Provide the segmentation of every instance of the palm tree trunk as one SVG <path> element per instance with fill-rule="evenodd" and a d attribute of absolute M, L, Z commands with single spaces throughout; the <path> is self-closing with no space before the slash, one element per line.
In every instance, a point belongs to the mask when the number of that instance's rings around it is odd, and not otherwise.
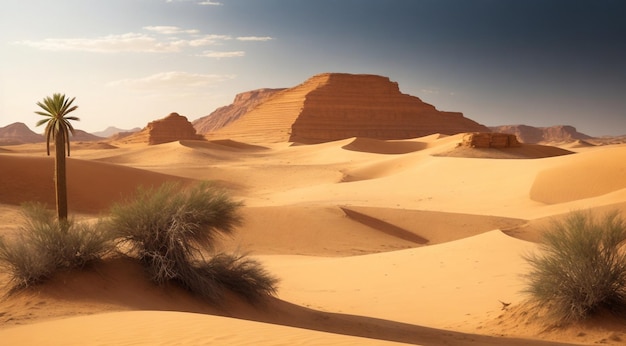
<path fill-rule="evenodd" d="M 68 211 L 67 202 L 66 164 L 65 147 L 65 141 L 67 140 L 63 131 L 59 131 L 55 137 L 55 178 L 56 200 L 56 205 L 59 221 L 67 220 Z"/>

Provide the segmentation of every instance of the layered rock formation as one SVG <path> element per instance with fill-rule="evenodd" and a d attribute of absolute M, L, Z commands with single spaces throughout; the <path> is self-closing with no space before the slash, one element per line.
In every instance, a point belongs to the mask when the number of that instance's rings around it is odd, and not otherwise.
<path fill-rule="evenodd" d="M 141 131 L 124 138 L 122 141 L 128 143 L 147 143 L 150 145 L 160 144 L 170 142 L 182 140 L 200 140 L 204 138 L 197 134 L 194 128 L 187 118 L 176 113 L 171 113 L 165 118 L 157 120 L 151 122 Z"/>
<path fill-rule="evenodd" d="M 207 116 L 194 120 L 192 123 L 198 134 L 205 134 L 219 129 L 240 118 L 241 116 L 255 108 L 259 104 L 264 102 L 278 92 L 285 89 L 274 89 L 264 88 L 237 94 L 232 104 L 217 109 Z"/>
<path fill-rule="evenodd" d="M 516 147 L 520 147 L 521 143 L 517 139 L 516 135 L 512 134 L 500 133 L 469 133 L 464 135 L 461 143 L 461 146 L 473 148 L 495 148 L 499 149 Z"/>
<path fill-rule="evenodd" d="M 450 134 L 465 132 L 489 132 L 488 128 L 464 117 L 461 113 L 439 111 L 433 106 L 422 101 L 417 97 L 401 93 L 397 83 L 391 82 L 388 78 L 374 75 L 357 75 L 333 73 L 325 73 L 313 77 L 298 86 L 278 92 L 227 126 L 209 134 L 209 137 L 239 139 L 243 141 L 317 143 L 355 137 L 363 137 L 379 139 L 402 139 L 419 137 L 435 133 Z"/>
<path fill-rule="evenodd" d="M 507 133 L 516 135 L 520 142 L 525 143 L 554 143 L 573 142 L 577 140 L 585 140 L 593 138 L 578 131 L 573 126 L 567 126 L 535 127 L 524 125 L 503 125 L 489 128 L 495 132 Z"/>

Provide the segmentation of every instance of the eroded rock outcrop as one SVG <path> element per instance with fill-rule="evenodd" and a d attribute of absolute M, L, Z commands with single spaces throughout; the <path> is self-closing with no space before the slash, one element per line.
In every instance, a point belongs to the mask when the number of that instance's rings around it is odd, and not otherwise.
<path fill-rule="evenodd" d="M 402 139 L 419 137 L 435 133 L 440 133 L 449 135 L 464 132 L 490 132 L 488 128 L 464 117 L 461 113 L 439 111 L 433 106 L 424 102 L 417 97 L 401 93 L 397 84 L 385 77 L 373 75 L 357 75 L 338 73 L 324 73 L 313 77 L 298 86 L 278 92 L 229 125 L 210 134 L 209 137 L 238 139 L 246 141 L 317 143 L 331 141 L 353 137 L 364 137 L 378 139 Z"/>
<path fill-rule="evenodd" d="M 151 122 L 142 130 L 123 139 L 123 142 L 132 143 L 147 143 L 150 145 L 160 144 L 170 142 L 182 140 L 200 140 L 204 138 L 197 134 L 195 129 L 186 117 L 182 116 L 177 113 L 171 113 L 165 118 L 157 120 Z"/>
<path fill-rule="evenodd" d="M 504 148 L 521 147 L 521 143 L 517 139 L 516 135 L 512 134 L 500 133 L 469 133 L 464 135 L 461 143 L 461 146 L 473 148 L 496 148 L 500 149 Z"/>
<path fill-rule="evenodd" d="M 217 109 L 207 116 L 195 120 L 191 123 L 199 134 L 205 134 L 219 129 L 240 118 L 241 116 L 250 111 L 260 104 L 264 102 L 278 92 L 285 89 L 274 89 L 264 88 L 237 94 L 232 104 Z"/>

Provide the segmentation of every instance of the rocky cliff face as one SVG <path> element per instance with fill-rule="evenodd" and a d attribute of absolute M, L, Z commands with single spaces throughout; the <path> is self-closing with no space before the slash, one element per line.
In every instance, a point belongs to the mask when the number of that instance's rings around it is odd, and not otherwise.
<path fill-rule="evenodd" d="M 217 109 L 207 116 L 195 120 L 192 123 L 198 134 L 206 134 L 219 129 L 238 119 L 243 115 L 253 109 L 257 106 L 284 89 L 274 89 L 264 88 L 237 94 L 232 104 Z"/>
<path fill-rule="evenodd" d="M 160 144 L 170 142 L 182 140 L 200 140 L 204 138 L 197 134 L 194 128 L 187 118 L 176 113 L 172 113 L 164 118 L 150 122 L 143 130 L 122 139 L 123 142 L 130 143 L 147 143 L 150 145 Z"/>
<path fill-rule="evenodd" d="M 593 138 L 577 131 L 575 127 L 569 126 L 535 127 L 524 125 L 505 125 L 501 126 L 491 127 L 491 130 L 495 132 L 507 133 L 516 135 L 520 142 L 525 143 L 552 143 L 573 142 L 577 140 L 585 140 Z"/>
<path fill-rule="evenodd" d="M 521 143 L 517 139 L 517 138 L 514 134 L 498 133 L 492 133 L 469 133 L 463 136 L 461 146 L 473 148 L 495 148 L 500 149 L 517 147 L 521 147 Z"/>
<path fill-rule="evenodd" d="M 488 128 L 464 117 L 461 113 L 451 112 L 443 112 L 413 96 L 400 93 L 398 84 L 383 76 L 325 73 L 313 77 L 298 86 L 281 91 L 254 108 L 229 125 L 210 135 L 214 137 L 225 137 L 251 141 L 317 143 L 355 137 L 363 137 L 379 139 L 402 139 L 419 137 L 435 133 L 450 134 L 465 132 L 490 132 Z"/>

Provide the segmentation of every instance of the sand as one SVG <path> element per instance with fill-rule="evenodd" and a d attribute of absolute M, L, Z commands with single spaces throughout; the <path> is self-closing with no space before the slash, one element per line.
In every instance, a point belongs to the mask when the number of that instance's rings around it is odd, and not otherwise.
<path fill-rule="evenodd" d="M 577 209 L 626 211 L 626 145 L 549 147 L 527 146 L 510 151 L 458 149 L 461 136 L 431 136 L 413 139 L 389 141 L 354 138 L 314 145 L 299 145 L 292 143 L 248 143 L 233 141 L 184 141 L 155 145 L 112 143 L 74 143 L 68 166 L 69 207 L 74 218 L 97 219 L 113 203 L 126 199 L 139 186 L 156 186 L 168 181 L 212 180 L 245 204 L 242 210 L 245 221 L 232 238 L 222 239 L 219 245 L 224 250 L 246 252 L 263 263 L 280 281 L 278 294 L 263 306 L 253 306 L 229 296 L 221 307 L 209 306 L 176 287 L 152 287 L 139 267 L 127 260 L 115 260 L 84 273 L 65 274 L 34 290 L 0 301 L 0 340 L 7 344 L 96 345 L 203 345 L 371 345 L 402 343 L 429 345 L 539 345 L 556 343 L 619 344 L 626 338 L 626 327 L 610 323 L 556 329 L 524 318 L 524 273 L 529 269 L 521 255 L 536 250 L 540 232 L 552 220 Z M 0 147 L 0 234 L 8 235 L 18 230 L 20 203 L 33 200 L 53 204 L 52 159 L 46 157 L 44 144 Z"/>

